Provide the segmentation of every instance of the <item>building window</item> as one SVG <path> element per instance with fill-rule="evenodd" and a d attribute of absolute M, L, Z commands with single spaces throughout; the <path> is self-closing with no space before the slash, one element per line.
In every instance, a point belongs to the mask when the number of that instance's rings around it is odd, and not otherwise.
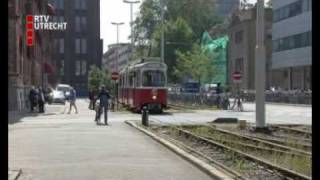
<path fill-rule="evenodd" d="M 273 51 L 276 52 L 287 50 L 304 47 L 309 46 L 313 43 L 312 42 L 311 31 L 299 34 L 297 34 L 292 36 L 286 37 L 279 39 L 273 41 Z"/>
<path fill-rule="evenodd" d="M 87 8 L 87 4 L 86 0 L 75 0 L 75 9 L 78 10 L 86 10 Z"/>
<path fill-rule="evenodd" d="M 87 29 L 87 18 L 85 17 L 81 17 L 81 29 L 82 31 L 86 31 Z"/>
<path fill-rule="evenodd" d="M 81 17 L 77 16 L 75 18 L 75 28 L 76 32 L 80 32 L 80 18 Z"/>
<path fill-rule="evenodd" d="M 237 58 L 235 61 L 235 71 L 238 72 L 243 73 L 244 67 L 244 62 L 243 58 Z"/>
<path fill-rule="evenodd" d="M 242 42 L 243 38 L 243 31 L 242 30 L 235 33 L 235 43 L 238 44 Z"/>
<path fill-rule="evenodd" d="M 81 50 L 82 54 L 86 54 L 87 52 L 87 40 L 85 39 L 81 39 Z"/>
<path fill-rule="evenodd" d="M 86 0 L 81 0 L 81 8 L 82 10 L 86 10 L 87 8 L 87 4 Z"/>
<path fill-rule="evenodd" d="M 87 27 L 87 18 L 83 16 L 83 17 L 76 16 L 75 19 L 75 26 L 76 32 L 86 31 Z"/>
<path fill-rule="evenodd" d="M 58 46 L 59 48 L 58 39 L 54 39 L 53 42 L 53 46 L 54 52 L 58 52 Z"/>
<path fill-rule="evenodd" d="M 62 37 L 59 41 L 59 53 L 63 54 L 64 52 L 64 40 Z"/>
<path fill-rule="evenodd" d="M 64 76 L 64 60 L 61 60 L 60 73 L 61 76 Z"/>
<path fill-rule="evenodd" d="M 86 75 L 87 71 L 87 65 L 86 60 L 83 60 L 82 62 L 81 73 L 82 75 Z"/>
<path fill-rule="evenodd" d="M 273 17 L 273 21 L 276 22 L 292 17 L 300 14 L 303 12 L 310 11 L 311 9 L 311 0 L 299 0 L 295 2 L 282 7 L 278 9 L 274 10 Z"/>
<path fill-rule="evenodd" d="M 76 48 L 75 49 L 76 54 L 80 54 L 80 39 L 76 39 L 75 42 L 76 47 L 75 45 Z"/>
<path fill-rule="evenodd" d="M 75 66 L 76 64 L 75 71 L 75 75 L 78 76 L 80 75 L 80 62 L 81 61 L 77 60 Z"/>
<path fill-rule="evenodd" d="M 59 17 L 59 22 L 64 22 L 64 17 L 62 16 Z"/>
<path fill-rule="evenodd" d="M 80 0 L 74 0 L 75 8 L 76 10 L 80 9 Z"/>

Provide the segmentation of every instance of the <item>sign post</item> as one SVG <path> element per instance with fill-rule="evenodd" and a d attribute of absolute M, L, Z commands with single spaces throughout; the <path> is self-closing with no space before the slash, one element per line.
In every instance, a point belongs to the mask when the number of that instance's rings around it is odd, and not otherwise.
<path fill-rule="evenodd" d="M 242 81 L 242 74 L 240 72 L 236 71 L 232 74 L 233 80 L 233 82 L 236 84 L 237 88 L 237 92 L 236 99 L 235 97 L 233 108 L 237 103 L 237 109 L 238 108 L 242 111 L 242 109 L 240 102 L 241 102 L 240 99 L 241 101 L 240 94 L 240 84 Z M 239 107 L 238 107 L 239 105 L 241 106 Z"/>
<path fill-rule="evenodd" d="M 118 81 L 117 81 L 119 78 L 119 73 L 117 72 L 112 72 L 111 77 L 111 78 L 114 82 L 115 88 L 114 86 L 116 98 L 117 109 L 118 111 Z"/>

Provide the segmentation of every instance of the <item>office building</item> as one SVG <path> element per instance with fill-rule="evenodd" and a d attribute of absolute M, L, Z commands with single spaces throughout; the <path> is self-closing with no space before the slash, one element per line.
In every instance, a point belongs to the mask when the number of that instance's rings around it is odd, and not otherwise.
<path fill-rule="evenodd" d="M 50 2 L 55 8 L 56 13 L 55 20 L 58 21 L 67 22 L 67 27 L 66 31 L 56 32 L 54 35 L 54 42 L 55 50 L 53 58 L 57 61 L 57 65 L 60 76 L 59 83 L 69 84 L 77 90 L 77 95 L 87 95 L 88 77 L 88 72 L 91 65 L 95 65 L 101 68 L 102 54 L 102 41 L 100 38 L 100 0 L 50 0 Z"/>
<path fill-rule="evenodd" d="M 273 43 L 272 68 L 275 73 L 272 77 L 272 79 L 274 86 L 289 90 L 294 89 L 299 89 L 303 90 L 312 89 L 311 78 L 312 54 L 311 56 L 312 48 L 312 8 L 312 0 L 273 0 L 273 26 L 272 30 L 273 38 L 272 36 Z"/>

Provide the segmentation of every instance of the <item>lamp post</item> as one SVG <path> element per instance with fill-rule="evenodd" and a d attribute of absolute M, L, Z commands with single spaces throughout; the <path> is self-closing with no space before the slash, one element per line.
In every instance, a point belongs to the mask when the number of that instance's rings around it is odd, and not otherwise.
<path fill-rule="evenodd" d="M 265 36 L 264 27 L 264 0 L 258 0 L 257 3 L 257 10 L 256 31 L 256 39 L 255 60 L 255 87 L 256 95 L 255 93 L 256 105 L 256 129 L 259 130 L 266 129 L 265 116 L 265 78 L 266 68 L 265 51 L 264 38 L 265 40 L 264 34 Z"/>
<path fill-rule="evenodd" d="M 165 44 L 164 39 L 164 7 L 163 0 L 160 0 L 161 16 L 161 61 L 164 62 L 164 42 Z"/>
<path fill-rule="evenodd" d="M 140 2 L 141 1 L 133 1 L 123 0 L 124 3 L 126 3 L 130 4 L 130 20 L 131 36 L 131 58 L 129 59 L 133 59 L 133 55 L 134 43 L 134 39 L 133 24 L 133 4 L 136 4 Z"/>
<path fill-rule="evenodd" d="M 124 24 L 124 22 L 111 22 L 112 25 L 116 25 L 117 29 L 117 44 L 119 44 L 119 26 Z"/>
<path fill-rule="evenodd" d="M 131 1 L 125 0 L 122 2 L 130 4 L 130 20 L 131 34 L 131 44 L 133 47 L 133 35 L 134 37 L 133 28 L 133 4 L 136 4 L 140 2 L 141 1 Z"/>

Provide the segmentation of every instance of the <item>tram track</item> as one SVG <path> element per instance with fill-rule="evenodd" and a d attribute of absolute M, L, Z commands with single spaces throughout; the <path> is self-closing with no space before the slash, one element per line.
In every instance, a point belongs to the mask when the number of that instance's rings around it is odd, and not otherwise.
<path fill-rule="evenodd" d="M 218 162 L 223 164 L 228 167 L 234 167 L 230 169 L 233 169 L 240 162 L 251 168 L 246 168 L 238 170 L 231 170 L 237 172 L 235 175 L 239 178 L 239 174 L 241 174 L 240 179 L 271 179 L 269 180 L 290 178 L 295 179 L 311 179 L 310 177 L 304 174 L 283 167 L 268 161 L 259 157 L 253 155 L 240 150 L 235 147 L 230 146 L 230 144 L 224 144 L 220 142 L 199 135 L 189 131 L 180 127 L 173 127 L 175 134 L 173 136 L 172 132 L 163 133 L 159 133 L 170 138 L 173 138 L 174 140 L 184 144 L 186 146 L 197 154 L 208 160 L 213 159 Z M 236 157 L 239 161 L 234 161 L 234 158 L 230 158 L 230 153 L 232 157 Z M 159 131 L 167 131 L 161 127 Z"/>

